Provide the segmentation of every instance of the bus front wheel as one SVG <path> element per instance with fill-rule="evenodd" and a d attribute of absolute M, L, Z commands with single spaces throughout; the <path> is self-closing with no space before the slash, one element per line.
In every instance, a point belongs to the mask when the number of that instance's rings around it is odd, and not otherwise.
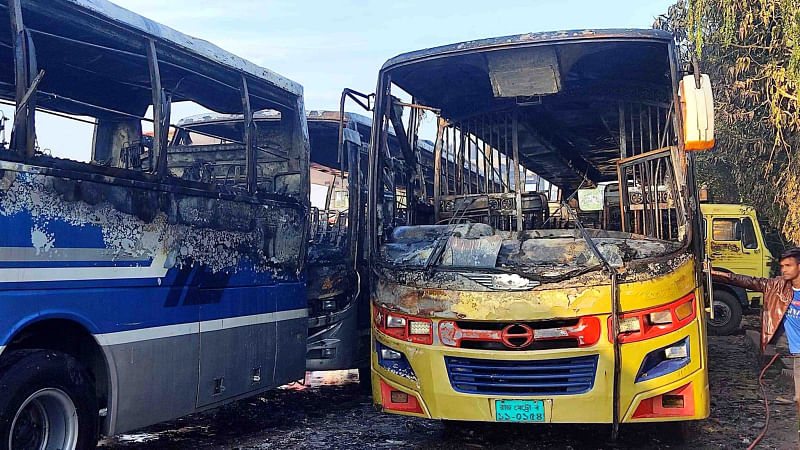
<path fill-rule="evenodd" d="M 17 350 L 3 355 L 0 365 L 0 417 L 0 449 L 9 450 L 46 449 L 81 450 L 95 448 L 98 436 L 98 409 L 94 384 L 88 372 L 78 360 L 64 353 L 47 350 Z"/>
<path fill-rule="evenodd" d="M 712 334 L 723 336 L 732 334 L 740 328 L 742 317 L 742 307 L 737 298 L 729 292 L 719 290 L 715 290 L 713 294 L 713 304 L 714 318 L 708 317 L 708 331 Z"/>

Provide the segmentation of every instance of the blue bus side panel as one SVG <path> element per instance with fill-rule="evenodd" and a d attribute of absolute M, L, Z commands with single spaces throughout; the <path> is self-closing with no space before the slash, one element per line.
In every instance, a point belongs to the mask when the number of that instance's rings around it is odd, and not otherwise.
<path fill-rule="evenodd" d="M 296 379 L 304 372 L 306 287 L 304 277 L 297 274 L 297 249 L 302 248 L 304 212 L 292 208 L 172 195 L 161 211 L 137 211 L 151 196 L 153 206 L 166 203 L 148 191 L 19 173 L 9 188 L 0 191 L 0 306 L 0 346 L 5 346 L 22 326 L 47 318 L 63 318 L 77 321 L 97 337 L 112 365 L 114 429 L 119 432 L 189 413 L 198 407 Z M 278 336 L 281 320 L 295 324 L 286 329 L 295 334 L 288 338 Z M 214 395 L 214 382 L 223 377 L 223 393 Z M 290 355 L 302 355 L 276 360 L 277 349 Z"/>

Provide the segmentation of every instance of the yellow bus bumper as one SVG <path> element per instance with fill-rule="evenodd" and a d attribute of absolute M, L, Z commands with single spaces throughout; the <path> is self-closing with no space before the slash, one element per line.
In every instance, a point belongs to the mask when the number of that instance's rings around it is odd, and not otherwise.
<path fill-rule="evenodd" d="M 424 345 L 410 343 L 389 337 L 373 330 L 372 353 L 372 389 L 374 402 L 386 412 L 438 419 L 473 421 L 495 421 L 495 401 L 512 399 L 529 400 L 542 400 L 545 412 L 544 423 L 611 423 L 613 415 L 614 352 L 604 324 L 602 335 L 597 344 L 587 348 L 528 351 L 497 351 L 451 348 L 440 345 Z M 680 329 L 659 337 L 621 345 L 620 412 L 621 422 L 646 422 L 702 419 L 708 417 L 710 410 L 703 317 L 699 314 L 697 319 Z M 573 394 L 525 395 L 485 394 L 459 392 L 452 385 L 445 360 L 446 356 L 501 361 L 534 361 L 597 355 L 597 364 L 593 385 L 587 392 Z M 689 364 L 677 370 L 645 381 L 635 382 L 646 355 L 682 340 L 689 337 Z M 379 365 L 376 351 L 377 343 L 403 353 L 413 370 L 413 375 L 390 372 Z M 392 398 L 402 401 L 405 397 L 401 393 L 408 394 L 408 404 L 393 403 Z M 606 324 L 608 315 L 600 316 L 601 323 Z M 434 330 L 439 322 L 434 319 Z"/>

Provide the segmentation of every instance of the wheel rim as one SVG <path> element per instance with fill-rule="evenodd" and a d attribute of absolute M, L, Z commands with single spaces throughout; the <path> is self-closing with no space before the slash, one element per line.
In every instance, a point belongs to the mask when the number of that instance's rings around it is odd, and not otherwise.
<path fill-rule="evenodd" d="M 29 396 L 18 409 L 13 420 L 8 444 L 10 449 L 31 450 L 72 450 L 76 448 L 78 433 L 78 417 L 74 403 L 66 393 L 56 388 L 47 388 L 38 391 Z"/>
<path fill-rule="evenodd" d="M 723 302 L 717 301 L 716 300 L 713 302 L 714 314 L 714 319 L 709 319 L 711 326 L 719 327 L 723 326 L 729 322 L 732 315 L 732 311 L 729 305 Z"/>

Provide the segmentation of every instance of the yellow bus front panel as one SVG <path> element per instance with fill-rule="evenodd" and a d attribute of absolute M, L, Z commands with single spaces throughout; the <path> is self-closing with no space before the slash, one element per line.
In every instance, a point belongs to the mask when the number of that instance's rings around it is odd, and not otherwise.
<path fill-rule="evenodd" d="M 599 338 L 592 346 L 541 350 L 493 350 L 447 347 L 435 335 L 430 343 L 415 343 L 389 336 L 374 328 L 372 345 L 373 399 L 387 412 L 439 419 L 478 421 L 495 421 L 497 400 L 541 400 L 544 408 L 543 422 L 564 423 L 611 423 L 613 411 L 614 351 L 608 332 L 610 314 L 606 313 L 591 315 L 598 318 L 602 328 Z M 702 293 L 694 288 L 693 264 L 687 262 L 672 273 L 647 281 L 620 285 L 621 302 L 629 311 L 667 304 L 679 298 L 694 295 L 692 316 L 680 327 L 655 337 L 621 343 L 620 416 L 622 422 L 634 422 L 699 419 L 709 416 L 709 403 Z M 542 371 L 542 388 L 548 392 L 537 393 L 537 382 L 518 389 L 513 378 L 515 367 L 529 367 Z M 664 360 L 664 352 L 685 351 L 684 363 L 656 367 L 651 375 L 645 362 L 654 358 Z M 407 370 L 394 370 L 381 365 L 380 349 L 400 353 Z M 465 389 L 459 380 L 472 373 L 481 373 L 481 386 L 476 390 Z M 578 367 L 566 372 L 587 374 L 586 367 L 591 367 L 592 379 L 566 376 L 564 370 L 549 370 L 549 367 Z M 437 335 L 440 324 L 450 319 L 430 318 L 433 334 Z M 572 386 L 561 392 L 552 390 L 561 381 Z M 497 321 L 514 321 L 512 317 L 501 318 Z M 607 287 L 594 290 L 610 292 Z M 556 378 L 547 378 L 551 371 Z M 487 297 L 498 294 L 486 292 Z"/>

